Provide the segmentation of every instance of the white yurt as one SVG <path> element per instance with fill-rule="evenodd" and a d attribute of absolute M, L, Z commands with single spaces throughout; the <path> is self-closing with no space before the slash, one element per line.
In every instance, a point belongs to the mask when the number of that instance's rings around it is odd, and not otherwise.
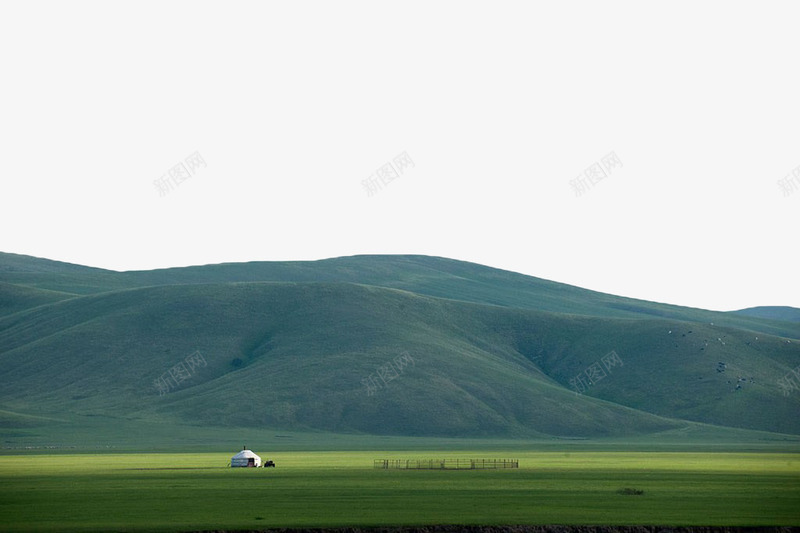
<path fill-rule="evenodd" d="M 232 457 L 230 463 L 231 467 L 261 467 L 261 459 L 258 455 L 244 447 L 244 449 Z"/>

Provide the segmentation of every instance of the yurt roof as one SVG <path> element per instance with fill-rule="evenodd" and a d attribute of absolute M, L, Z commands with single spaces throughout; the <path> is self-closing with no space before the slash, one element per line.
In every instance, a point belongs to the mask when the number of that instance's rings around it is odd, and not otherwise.
<path fill-rule="evenodd" d="M 233 456 L 233 459 L 246 458 L 256 458 L 260 459 L 260 456 L 249 450 L 243 450 Z"/>

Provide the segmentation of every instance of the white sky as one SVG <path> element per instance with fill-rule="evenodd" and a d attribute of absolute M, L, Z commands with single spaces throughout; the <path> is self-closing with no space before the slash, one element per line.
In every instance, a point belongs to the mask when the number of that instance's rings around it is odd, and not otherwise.
<path fill-rule="evenodd" d="M 304 260 L 358 254 L 427 254 L 466 260 L 620 295 L 718 310 L 761 305 L 800 305 L 798 254 L 800 190 L 785 197 L 777 183 L 800 164 L 800 44 L 797 31 L 800 2 L 783 2 L 497 2 L 328 2 L 35 2 L 1 2 L 0 8 L 0 250 L 119 270 L 258 260 Z M 208 165 L 162 197 L 153 182 L 196 151 Z M 370 198 L 361 182 L 404 151 L 415 164 Z M 578 197 L 569 182 L 613 150 L 623 164 Z"/>

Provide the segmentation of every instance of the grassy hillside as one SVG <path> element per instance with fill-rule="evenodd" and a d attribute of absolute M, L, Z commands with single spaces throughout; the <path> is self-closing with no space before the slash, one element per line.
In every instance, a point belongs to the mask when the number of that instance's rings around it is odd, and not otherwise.
<path fill-rule="evenodd" d="M 133 287 L 137 285 L 123 278 L 120 273 L 112 271 L 22 255 L 0 252 L 0 283 L 12 284 L 18 286 L 77 295 L 82 294 L 89 294 Z M 16 306 L 20 303 L 10 302 Z"/>
<path fill-rule="evenodd" d="M 39 288 L 78 294 L 89 294 L 129 288 L 161 285 L 275 281 L 282 282 L 346 282 L 401 289 L 429 296 L 508 307 L 603 317 L 630 318 L 668 318 L 687 321 L 711 323 L 800 340 L 800 323 L 738 313 L 723 313 L 644 301 L 605 294 L 538 278 L 456 260 L 418 255 L 355 256 L 315 261 L 261 262 L 211 265 L 120 273 L 31 258 L 28 269 L 25 256 L 0 253 L 0 265 L 7 261 L 9 266 L 0 269 L 0 281 Z"/>
<path fill-rule="evenodd" d="M 734 313 L 742 315 L 767 319 L 791 322 L 800 322 L 800 309 L 783 306 L 761 306 L 735 311 Z"/>
<path fill-rule="evenodd" d="M 94 273 L 107 272 L 102 269 L 47 259 L 12 253 L 0 252 L 0 273 L 16 272 L 39 273 Z"/>
<path fill-rule="evenodd" d="M 84 427 L 98 434 L 133 424 L 220 427 L 358 434 L 487 438 L 627 438 L 688 429 L 687 422 L 799 435 L 800 390 L 783 390 L 778 383 L 800 366 L 800 323 L 792 321 L 791 308 L 745 313 L 720 313 L 621 298 L 474 264 L 427 256 L 361 256 L 309 262 L 243 263 L 121 273 L 11 254 L 0 254 L 0 428 L 15 438 L 47 428 Z"/>
<path fill-rule="evenodd" d="M 391 289 L 342 283 L 227 283 L 150 287 L 72 298 L 0 318 L 0 409 L 15 414 L 14 424 L 22 422 L 21 416 L 58 417 L 90 416 L 113 423 L 121 419 L 183 424 L 398 435 L 465 437 L 591 437 L 632 436 L 688 427 L 676 418 L 736 427 L 798 434 L 800 395 L 781 396 L 774 382 L 800 363 L 800 343 L 723 327 L 659 319 L 642 320 L 583 317 L 443 300 Z M 579 395 L 569 383 L 614 350 L 620 360 Z M 749 379 L 740 390 L 728 381 L 735 373 Z M 171 387 L 160 395 L 154 381 L 165 376 Z"/>
<path fill-rule="evenodd" d="M 74 294 L 35 288 L 27 286 L 0 282 L 0 316 L 15 313 L 19 311 L 70 298 L 75 296 Z"/>
<path fill-rule="evenodd" d="M 240 281 L 320 281 L 360 283 L 402 289 L 421 294 L 478 303 L 564 313 L 623 318 L 660 317 L 699 322 L 707 322 L 800 339 L 800 325 L 766 318 L 709 311 L 644 301 L 605 294 L 564 284 L 471 263 L 436 257 L 414 255 L 398 256 L 385 255 L 345 257 L 318 261 L 294 262 L 260 262 L 213 265 L 123 273 L 136 285 L 163 285 L 179 283 L 206 283 Z"/>

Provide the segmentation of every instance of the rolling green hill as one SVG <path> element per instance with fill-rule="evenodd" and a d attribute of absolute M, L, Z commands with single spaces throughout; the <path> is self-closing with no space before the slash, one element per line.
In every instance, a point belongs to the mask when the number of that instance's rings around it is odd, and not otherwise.
<path fill-rule="evenodd" d="M 89 294 L 127 288 L 134 286 L 118 272 L 16 254 L 0 252 L 0 282 L 11 285 L 74 295 Z M 0 308 L 0 314 L 5 314 L 8 310 L 3 304 Z M 7 305 L 13 304 L 9 300 Z"/>
<path fill-rule="evenodd" d="M 768 319 L 792 322 L 800 322 L 800 309 L 783 306 L 761 306 L 735 311 L 734 313 L 742 315 Z"/>
<path fill-rule="evenodd" d="M 783 395 L 775 382 L 800 364 L 800 343 L 743 329 L 665 318 L 606 318 L 466 302 L 373 285 L 335 282 L 244 282 L 204 283 L 182 279 L 180 283 L 102 292 L 45 303 L 0 317 L 0 414 L 0 424 L 24 436 L 26 427 L 41 427 L 48 420 L 92 419 L 102 427 L 137 421 L 205 427 L 220 426 L 364 434 L 453 437 L 529 438 L 555 436 L 577 438 L 634 436 L 689 428 L 686 421 L 800 435 L 800 394 Z"/>
<path fill-rule="evenodd" d="M 23 285 L 16 285 L 8 283 L 0 282 L 0 316 L 13 313 L 46 304 L 70 298 L 76 296 L 73 294 L 43 289 L 39 289 Z"/>
<path fill-rule="evenodd" d="M 666 318 L 694 322 L 705 322 L 800 340 L 800 323 L 790 318 L 791 307 L 779 315 L 755 316 L 743 312 L 727 313 L 657 303 L 605 294 L 564 284 L 466 262 L 442 258 L 416 255 L 390 256 L 354 256 L 314 261 L 258 262 L 196 266 L 147 271 L 117 272 L 74 265 L 12 254 L 0 253 L 0 278 L 1 282 L 80 295 L 147 286 L 241 282 L 346 282 L 400 289 L 424 295 L 507 307 L 602 317 L 629 318 Z"/>
<path fill-rule="evenodd" d="M 800 324 L 777 320 L 773 317 L 756 317 L 708 311 L 614 296 L 555 282 L 466 262 L 427 256 L 355 256 L 308 262 L 262 262 L 216 265 L 124 273 L 136 286 L 184 283 L 207 283 L 241 281 L 304 281 L 349 282 L 401 289 L 430 296 L 510 307 L 595 316 L 627 318 L 658 317 L 712 323 L 800 339 Z"/>

